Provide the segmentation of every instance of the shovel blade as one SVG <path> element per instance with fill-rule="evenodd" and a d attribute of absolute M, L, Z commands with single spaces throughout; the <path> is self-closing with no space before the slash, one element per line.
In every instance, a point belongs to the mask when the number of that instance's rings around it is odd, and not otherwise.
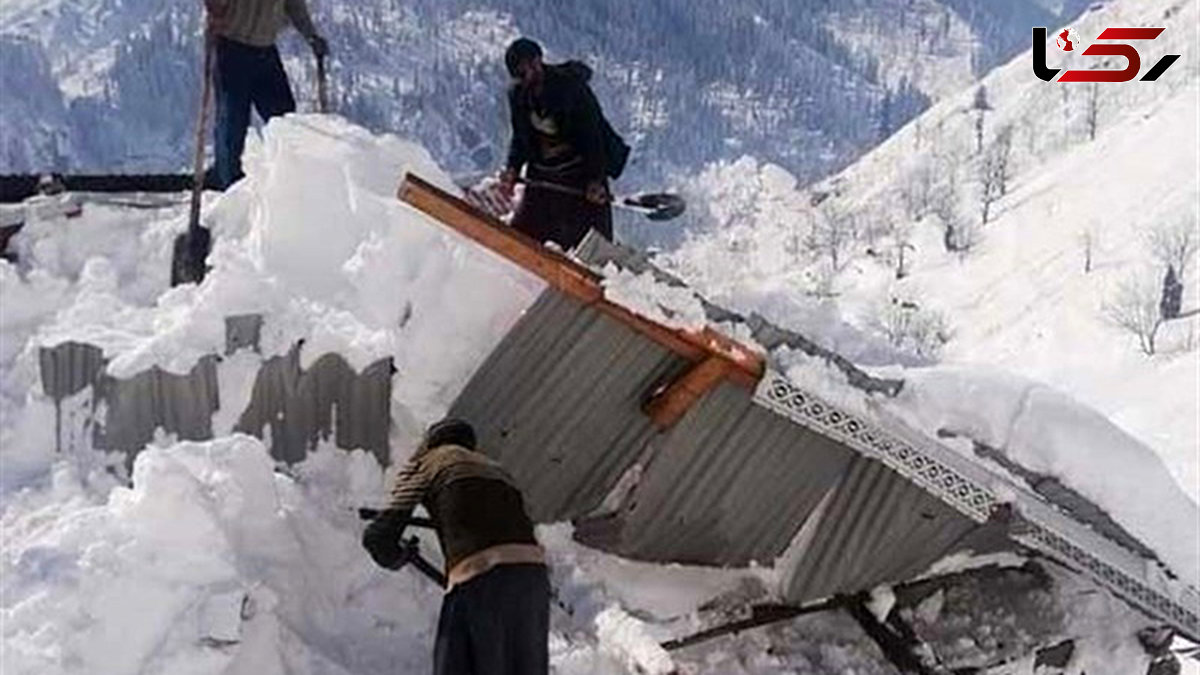
<path fill-rule="evenodd" d="M 645 193 L 624 198 L 623 203 L 634 208 L 644 211 L 648 220 L 664 221 L 676 218 L 684 213 L 686 209 L 686 202 L 678 195 L 667 193 Z"/>
<path fill-rule="evenodd" d="M 171 274 L 171 287 L 188 283 L 198 283 L 202 281 L 207 271 L 206 259 L 211 249 L 211 233 L 206 227 L 191 228 L 186 232 L 178 236 L 174 241 Z"/>

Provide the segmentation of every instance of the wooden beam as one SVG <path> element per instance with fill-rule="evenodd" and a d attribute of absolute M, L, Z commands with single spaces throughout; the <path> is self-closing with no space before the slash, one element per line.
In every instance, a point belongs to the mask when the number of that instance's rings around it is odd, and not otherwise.
<path fill-rule="evenodd" d="M 408 174 L 400 184 L 398 198 L 504 258 L 537 275 L 556 288 L 586 303 L 597 301 L 603 297 L 603 290 L 599 283 L 599 276 L 585 267 L 542 246 L 536 241 L 460 199 L 443 191 L 412 174 Z"/>
<path fill-rule="evenodd" d="M 659 324 L 605 298 L 602 277 L 585 266 L 517 231 L 479 209 L 410 173 L 405 176 L 398 189 L 398 198 L 461 234 L 536 275 L 558 290 L 630 327 L 690 361 L 702 362 L 714 356 L 730 365 L 724 373 L 730 380 L 748 388 L 753 388 L 765 373 L 765 360 L 761 354 L 707 327 L 697 333 Z"/>
<path fill-rule="evenodd" d="M 728 359 L 711 355 L 702 361 L 695 363 L 682 375 L 652 397 L 645 405 L 643 410 L 660 430 L 670 429 L 700 400 L 723 381 L 734 368 Z"/>

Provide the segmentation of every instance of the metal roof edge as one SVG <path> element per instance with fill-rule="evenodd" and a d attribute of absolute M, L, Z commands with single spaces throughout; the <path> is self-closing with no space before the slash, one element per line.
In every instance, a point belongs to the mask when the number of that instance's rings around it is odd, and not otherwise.
<path fill-rule="evenodd" d="M 1074 567 L 1150 617 L 1165 622 L 1189 639 L 1200 640 L 1200 592 L 1183 581 L 1169 579 L 1157 563 L 1126 549 L 1051 506 L 1024 487 L 895 420 L 887 420 L 888 431 L 881 424 L 865 419 L 864 415 L 848 412 L 805 390 L 777 371 L 768 369 L 754 395 L 754 402 L 800 425 L 841 442 L 856 451 L 881 462 L 965 516 L 979 523 L 987 522 L 1004 502 L 992 486 L 1002 485 L 1015 495 L 1020 518 L 1010 533 L 1014 541 Z"/>

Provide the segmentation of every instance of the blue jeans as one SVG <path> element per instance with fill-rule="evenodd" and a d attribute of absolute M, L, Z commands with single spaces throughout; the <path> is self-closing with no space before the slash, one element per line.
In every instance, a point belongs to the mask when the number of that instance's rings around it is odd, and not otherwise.
<path fill-rule="evenodd" d="M 243 176 L 241 160 L 252 105 L 264 122 L 276 116 L 295 111 L 296 104 L 276 46 L 256 47 L 221 37 L 217 40 L 215 77 L 216 93 L 216 120 L 214 132 L 215 176 L 218 187 L 225 189 Z"/>

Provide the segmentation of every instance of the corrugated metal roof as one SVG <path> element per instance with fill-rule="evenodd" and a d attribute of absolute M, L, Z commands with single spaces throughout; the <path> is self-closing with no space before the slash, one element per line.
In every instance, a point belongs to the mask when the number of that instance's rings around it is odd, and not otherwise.
<path fill-rule="evenodd" d="M 534 517 L 543 521 L 574 519 L 583 542 L 637 559 L 721 565 L 770 564 L 787 551 L 785 596 L 795 603 L 912 579 L 945 556 L 958 551 L 987 552 L 1024 545 L 1076 565 L 1136 605 L 1194 635 L 1197 631 L 1195 613 L 1172 598 L 1178 593 L 1136 567 L 1136 555 L 1063 516 L 1022 486 L 1013 486 L 1023 517 L 1020 534 L 1009 531 L 1011 523 L 992 520 L 999 502 L 993 486 L 1011 481 L 894 420 L 882 411 L 850 413 L 804 392 L 778 373 L 768 372 L 755 393 L 726 382 L 704 395 L 674 427 L 658 433 L 640 406 L 657 388 L 684 372 L 688 364 L 644 333 L 638 333 L 551 286 L 516 325 L 460 395 L 452 411 L 477 423 L 482 444 L 511 469 L 525 491 Z M 707 304 L 709 319 L 744 323 L 764 347 L 788 345 L 825 358 L 861 390 L 892 393 L 901 383 L 871 377 L 844 359 L 758 317 L 747 318 Z M 589 241 L 576 253 L 593 266 L 609 262 L 670 280 L 641 257 L 601 241 Z M 632 487 L 622 477 L 637 477 Z"/>
<path fill-rule="evenodd" d="M 596 508 L 656 433 L 649 419 L 639 411 L 644 397 L 657 383 L 687 367 L 685 361 L 654 342 L 640 338 L 633 330 L 559 293 L 544 293 L 514 326 L 472 378 L 451 409 L 451 414 L 473 421 L 482 444 L 498 457 L 521 485 L 535 520 L 550 521 L 581 517 Z"/>
<path fill-rule="evenodd" d="M 815 531 L 821 543 L 796 570 L 803 578 L 788 583 L 789 598 L 800 602 L 840 591 L 855 591 L 885 581 L 898 581 L 923 570 L 980 525 L 948 508 L 884 466 L 830 438 L 807 429 L 755 402 L 750 391 L 726 382 L 701 399 L 674 427 L 660 434 L 642 411 L 642 402 L 657 387 L 686 368 L 686 362 L 612 318 L 550 288 L 517 322 L 460 394 L 450 413 L 471 420 L 486 451 L 500 460 L 520 484 L 533 517 L 542 522 L 577 519 L 581 540 L 634 559 L 716 565 L 772 564 L 784 551 L 833 486 L 840 486 Z M 606 497 L 636 464 L 641 474 L 616 513 L 598 513 Z M 871 565 L 847 564 L 847 558 L 871 552 Z"/>

